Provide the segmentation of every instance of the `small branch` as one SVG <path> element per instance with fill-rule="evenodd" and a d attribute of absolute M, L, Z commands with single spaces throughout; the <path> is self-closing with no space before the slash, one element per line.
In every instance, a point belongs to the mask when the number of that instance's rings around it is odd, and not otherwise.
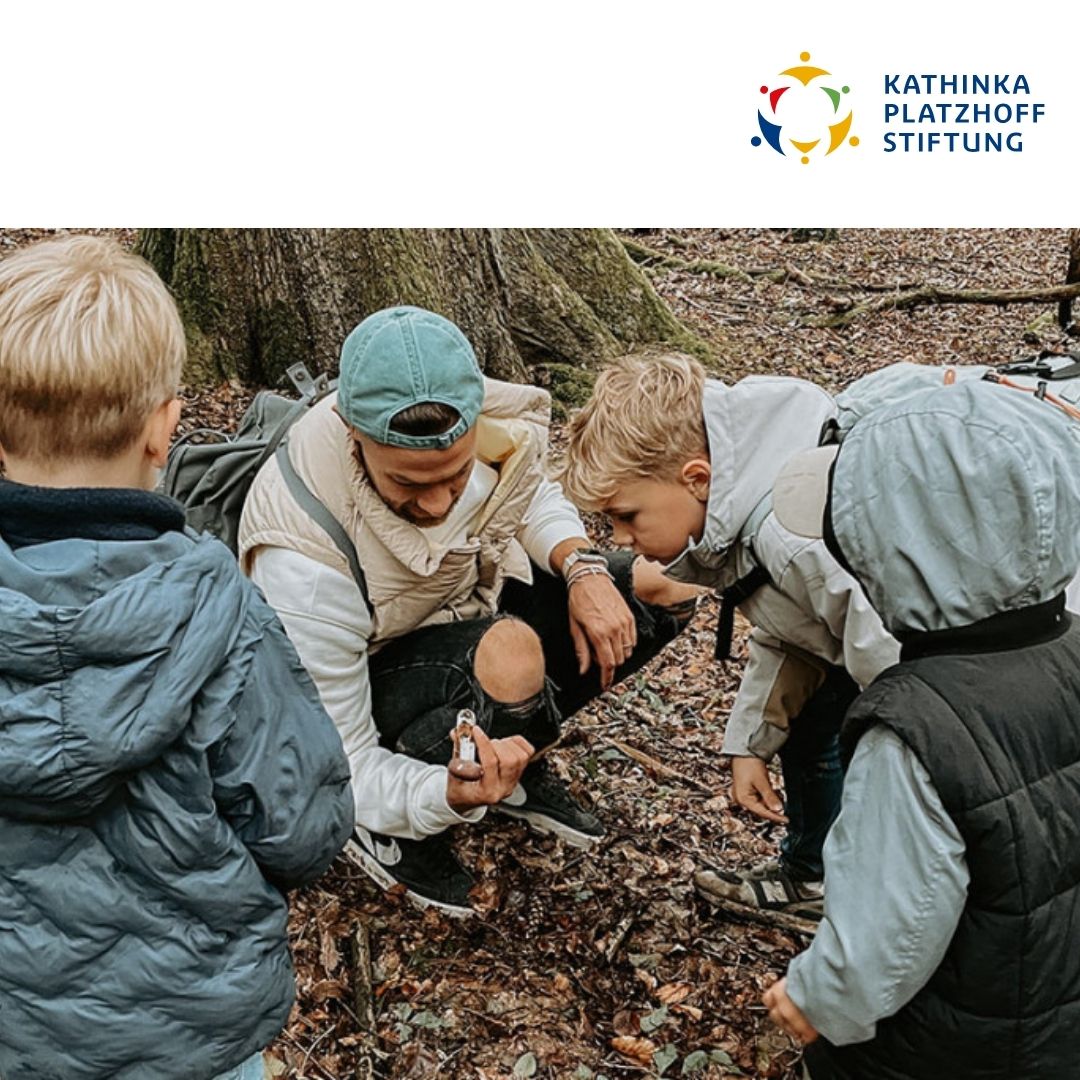
<path fill-rule="evenodd" d="M 612 932 L 608 939 L 603 952 L 606 963 L 610 965 L 626 938 L 636 918 L 636 912 L 630 912 L 623 917 Z"/>
<path fill-rule="evenodd" d="M 1031 289 L 977 290 L 940 289 L 932 286 L 925 286 L 868 303 L 859 305 L 839 314 L 809 319 L 806 325 L 822 328 L 843 328 L 860 316 L 893 309 L 908 309 L 931 304 L 969 304 L 973 303 L 1003 305 L 1014 303 L 1055 303 L 1080 296 L 1080 282 L 1073 284 Z"/>
<path fill-rule="evenodd" d="M 370 938 L 367 924 L 361 921 L 357 925 L 350 940 L 354 987 L 353 993 L 354 1017 L 365 1041 L 359 1048 L 356 1076 L 356 1080 L 370 1080 L 375 1074 L 375 1063 L 373 1054 L 375 1037 L 374 995 Z"/>
<path fill-rule="evenodd" d="M 668 766 L 646 753 L 620 740 L 610 739 L 604 741 L 622 753 L 660 776 L 678 780 L 710 795 L 715 794 L 714 790 L 707 785 L 686 774 Z"/>
<path fill-rule="evenodd" d="M 718 876 L 710 870 L 702 870 L 694 874 L 694 883 L 697 890 L 712 906 L 735 919 L 759 924 L 810 937 L 816 933 L 818 926 L 817 922 L 784 912 L 741 904 L 717 893 L 712 885 Z"/>
<path fill-rule="evenodd" d="M 782 269 L 770 270 L 756 269 L 749 272 L 717 261 L 701 259 L 688 260 L 677 256 L 668 255 L 625 238 L 620 239 L 630 257 L 639 264 L 677 270 L 711 277 L 722 280 L 730 279 L 747 283 L 753 283 L 755 279 L 778 283 L 787 280 L 790 271 Z"/>

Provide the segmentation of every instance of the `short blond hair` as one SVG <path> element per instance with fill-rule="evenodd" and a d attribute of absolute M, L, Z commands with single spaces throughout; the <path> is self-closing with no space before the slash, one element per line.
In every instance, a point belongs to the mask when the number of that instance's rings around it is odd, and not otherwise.
<path fill-rule="evenodd" d="M 176 396 L 186 351 L 183 327 L 174 300 L 149 264 L 108 239 L 77 235 L 38 243 L 0 261 L 0 444 L 9 454 L 32 460 L 92 458 L 103 459 L 117 455 L 133 443 L 155 408 Z"/>
<path fill-rule="evenodd" d="M 642 479 L 675 480 L 686 461 L 708 455 L 703 415 L 704 368 L 697 360 L 679 353 L 632 353 L 610 363 L 599 374 L 590 400 L 570 421 L 567 454 L 556 474 L 568 496 L 583 510 L 603 510 L 624 484 Z"/>

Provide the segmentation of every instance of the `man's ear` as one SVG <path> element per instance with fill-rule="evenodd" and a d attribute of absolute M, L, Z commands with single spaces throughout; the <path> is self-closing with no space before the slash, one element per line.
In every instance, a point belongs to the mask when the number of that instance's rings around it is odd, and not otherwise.
<path fill-rule="evenodd" d="M 708 501 L 711 479 L 711 466 L 709 461 L 702 457 L 695 457 L 685 462 L 680 471 L 680 480 L 697 500 L 704 503 Z"/>
<path fill-rule="evenodd" d="M 182 402 L 178 397 L 162 403 L 149 417 L 145 430 L 145 444 L 146 454 L 155 468 L 164 468 L 167 462 L 169 448 L 180 417 Z"/>

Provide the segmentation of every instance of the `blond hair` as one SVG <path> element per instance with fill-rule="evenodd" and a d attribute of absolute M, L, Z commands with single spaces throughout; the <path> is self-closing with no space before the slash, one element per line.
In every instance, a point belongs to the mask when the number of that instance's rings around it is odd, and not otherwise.
<path fill-rule="evenodd" d="M 679 353 L 634 353 L 615 360 L 600 372 L 589 402 L 571 418 L 567 454 L 556 474 L 568 496 L 582 509 L 597 510 L 605 507 L 624 484 L 642 479 L 675 480 L 687 460 L 708 455 L 703 416 L 704 369 L 698 361 Z"/>
<path fill-rule="evenodd" d="M 112 457 L 131 446 L 155 408 L 176 396 L 186 350 L 183 328 L 173 299 L 150 265 L 112 241 L 88 236 L 72 236 L 38 243 L 0 261 L 0 444 L 9 454 L 32 460 Z"/>

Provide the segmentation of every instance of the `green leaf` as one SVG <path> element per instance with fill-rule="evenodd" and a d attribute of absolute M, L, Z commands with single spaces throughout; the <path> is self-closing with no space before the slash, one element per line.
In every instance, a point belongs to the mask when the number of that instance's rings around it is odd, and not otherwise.
<path fill-rule="evenodd" d="M 665 1023 L 668 1017 L 668 1007 L 665 1005 L 640 1019 L 640 1025 L 642 1032 L 648 1034 L 653 1032 Z"/>
<path fill-rule="evenodd" d="M 733 1065 L 733 1060 L 727 1052 L 719 1049 L 713 1049 L 709 1054 L 709 1061 L 715 1064 L 728 1065 Z"/>
<path fill-rule="evenodd" d="M 400 1022 L 395 1025 L 395 1028 L 399 1043 L 404 1044 L 412 1040 L 413 1034 L 413 1028 L 408 1023 Z"/>
<path fill-rule="evenodd" d="M 435 1014 L 427 1010 L 415 1014 L 410 1019 L 410 1023 L 418 1027 L 433 1030 L 443 1027 L 443 1020 Z"/>
<path fill-rule="evenodd" d="M 403 1021 L 408 1020 L 412 1012 L 412 1006 L 407 1003 L 399 1003 L 392 1006 L 392 1012 L 398 1019 Z"/>
<path fill-rule="evenodd" d="M 656 1069 L 659 1076 L 663 1076 L 668 1067 L 676 1061 L 678 1057 L 678 1052 L 673 1044 L 669 1043 L 653 1054 L 653 1064 Z"/>
<path fill-rule="evenodd" d="M 573 1080 L 594 1080 L 594 1073 L 592 1069 L 586 1065 L 582 1064 L 579 1064 L 573 1075 Z"/>
<path fill-rule="evenodd" d="M 632 965 L 636 968 L 640 968 L 647 971 L 654 971 L 660 959 L 660 954 L 656 953 L 629 953 L 628 957 Z"/>
<path fill-rule="evenodd" d="M 693 1052 L 684 1059 L 683 1065 L 681 1071 L 681 1075 L 689 1075 L 699 1071 L 706 1067 L 709 1062 L 709 1054 L 702 1050 L 698 1050 Z"/>
<path fill-rule="evenodd" d="M 537 1060 L 534 1054 L 530 1052 L 527 1052 L 518 1059 L 513 1068 L 513 1077 L 524 1078 L 532 1077 L 536 1074 L 538 1066 Z"/>

